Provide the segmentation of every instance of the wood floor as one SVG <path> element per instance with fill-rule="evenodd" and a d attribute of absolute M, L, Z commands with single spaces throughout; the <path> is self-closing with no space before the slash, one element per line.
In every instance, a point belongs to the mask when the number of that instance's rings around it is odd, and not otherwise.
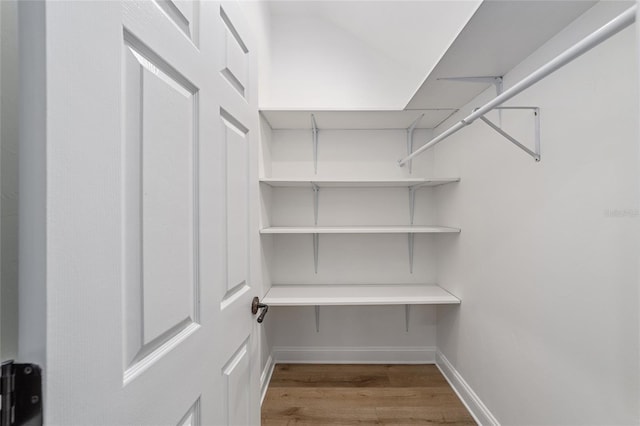
<path fill-rule="evenodd" d="M 343 425 L 366 424 L 401 425 L 475 425 L 475 422 L 435 365 L 330 365 L 308 364 L 278 364 L 275 368 L 262 408 L 262 425 Z"/>

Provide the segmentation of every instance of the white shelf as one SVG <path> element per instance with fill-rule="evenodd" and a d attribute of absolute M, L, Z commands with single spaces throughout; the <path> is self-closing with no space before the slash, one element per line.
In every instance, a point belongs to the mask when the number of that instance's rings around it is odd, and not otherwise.
<path fill-rule="evenodd" d="M 260 234 L 405 234 L 428 233 L 460 233 L 460 229 L 451 227 L 439 226 L 428 226 L 414 225 L 412 226 L 298 226 L 276 227 L 268 227 L 260 230 Z"/>
<path fill-rule="evenodd" d="M 409 178 L 387 179 L 311 179 L 289 178 L 263 178 L 259 181 L 273 187 L 310 187 L 315 184 L 319 187 L 420 187 L 432 187 L 452 183 L 459 182 L 461 178 Z"/>
<path fill-rule="evenodd" d="M 423 304 L 461 304 L 460 300 L 437 285 L 274 285 L 267 293 L 263 300 L 265 304 L 272 306 L 300 306 L 341 305 L 400 305 Z"/>
<path fill-rule="evenodd" d="M 430 129 L 435 127 L 458 110 L 452 108 L 436 109 L 410 110 L 299 110 L 293 109 L 261 109 L 261 113 L 269 123 L 272 129 L 311 129 L 311 113 L 315 116 L 317 125 L 320 130 L 334 129 L 347 130 L 357 130 L 368 129 L 372 130 L 395 129 L 407 129 L 421 114 L 425 114 L 417 127 Z"/>

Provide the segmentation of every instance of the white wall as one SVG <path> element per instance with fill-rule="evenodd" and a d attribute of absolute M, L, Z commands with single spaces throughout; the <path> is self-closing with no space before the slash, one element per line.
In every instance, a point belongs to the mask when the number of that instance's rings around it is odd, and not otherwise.
<path fill-rule="evenodd" d="M 640 83 L 640 29 L 636 28 L 636 57 L 637 69 L 638 83 Z M 636 0 L 636 5 L 637 9 L 636 14 L 636 23 L 640 22 L 640 0 Z M 639 322 L 638 330 L 638 341 L 640 341 L 640 314 L 637 322 Z M 640 308 L 640 289 L 638 292 L 638 305 Z M 638 96 L 637 101 L 638 105 L 637 106 L 640 110 L 640 96 Z M 640 120 L 638 120 L 637 125 L 639 128 L 639 134 L 640 132 Z M 638 417 L 640 420 L 640 406 L 638 409 Z M 638 259 L 639 270 L 640 268 L 640 256 L 638 256 L 639 260 Z M 640 363 L 640 357 L 639 360 Z"/>
<path fill-rule="evenodd" d="M 268 97 L 261 99 L 261 108 L 338 109 L 403 109 L 407 103 L 473 14 L 481 2 L 477 0 L 457 1 L 402 2 L 394 1 L 354 2 L 319 1 L 313 2 L 298 2 L 294 1 L 272 2 L 271 31 L 270 46 L 272 55 L 270 63 Z"/>
<path fill-rule="evenodd" d="M 18 87 L 19 83 L 17 37 L 17 1 L 0 1 L 0 50 L 1 54 L 0 87 L 1 132 L 0 137 L 0 177 L 2 198 L 0 209 L 1 262 L 0 266 L 1 294 L 1 349 L 0 353 L 2 360 L 16 358 L 18 349 L 18 181 Z"/>
<path fill-rule="evenodd" d="M 459 173 L 462 180 L 458 185 L 439 189 L 439 214 L 441 220 L 463 229 L 458 239 L 439 240 L 439 283 L 462 299 L 461 308 L 438 311 L 438 348 L 502 424 L 572 424 L 635 424 L 639 423 L 638 256 L 640 249 L 640 209 L 638 156 L 638 79 L 635 28 L 627 29 L 512 100 L 510 105 L 532 105 L 541 107 L 542 161 L 538 164 L 479 121 L 435 148 L 436 168 L 447 175 Z M 617 2 L 604 2 L 597 5 L 508 74 L 504 79 L 506 88 L 630 5 Z M 516 137 L 531 140 L 531 130 L 523 116 L 504 116 L 504 127 Z M 464 108 L 457 120 L 492 97 L 490 89 Z M 444 131 L 451 122 L 437 130 Z"/>
<path fill-rule="evenodd" d="M 2 295 L 2 282 L 0 279 L 0 325 L 2 322 L 2 316 L 3 312 L 2 303 L 3 298 Z M 0 100 L 2 95 L 2 86 L 1 82 L 2 72 L 2 66 L 3 62 L 1 54 L 2 49 L 0 44 Z M 3 340 L 1 336 L 1 329 L 0 332 L 0 362 L 5 360 L 3 353 Z M 0 5 L 0 36 L 2 33 L 2 9 Z M 0 133 L 2 129 L 2 118 L 1 107 L 0 110 Z M 2 259 L 2 254 L 1 245 L 0 246 L 0 263 Z M 2 236 L 1 227 L 0 228 L 0 240 Z M 0 198 L 0 207 L 1 209 L 2 203 Z M 0 174 L 2 169 L 2 168 L 0 163 Z M 0 161 L 2 156 L 0 150 Z M 0 135 L 0 144 L 2 140 Z M 0 178 L 0 185 L 1 183 L 1 176 Z"/>
<path fill-rule="evenodd" d="M 418 81 L 409 68 L 399 69 L 391 60 L 376 49 L 329 22 L 312 17 L 293 19 L 288 16 L 274 16 L 272 24 L 273 32 L 273 54 L 270 87 L 270 96 L 262 106 L 288 108 L 385 108 L 400 109 L 408 94 L 403 91 L 398 95 L 398 82 L 411 81 L 412 88 L 416 88 Z"/>
<path fill-rule="evenodd" d="M 19 252 L 19 351 L 18 356 L 22 360 L 36 363 L 46 369 L 46 359 L 45 355 L 47 318 L 45 282 L 46 266 L 45 248 L 46 186 L 44 175 L 28 174 L 32 170 L 45 170 L 45 124 L 46 109 L 45 88 L 45 6 L 43 2 L 20 2 L 18 12 L 19 65 L 21 70 L 19 91 L 20 95 L 19 120 L 20 143 L 19 158 L 19 233 L 20 237 Z"/>

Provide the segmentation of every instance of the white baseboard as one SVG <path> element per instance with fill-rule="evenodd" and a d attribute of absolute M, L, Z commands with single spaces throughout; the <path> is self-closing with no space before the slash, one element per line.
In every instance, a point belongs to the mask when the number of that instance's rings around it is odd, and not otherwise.
<path fill-rule="evenodd" d="M 342 363 L 369 364 L 379 363 L 386 364 L 434 364 L 436 360 L 436 347 L 431 347 L 273 347 L 272 357 L 275 363 L 331 363 L 338 364 Z"/>
<path fill-rule="evenodd" d="M 478 396 L 444 355 L 439 351 L 437 351 L 436 358 L 436 364 L 446 379 L 467 408 L 478 424 L 483 425 L 493 425 L 498 426 L 500 425 L 498 421 L 483 403 Z"/>
<path fill-rule="evenodd" d="M 261 394 L 261 405 L 264 400 L 268 387 L 270 381 L 274 370 L 275 364 L 271 355 L 270 355 L 266 362 L 260 378 Z"/>

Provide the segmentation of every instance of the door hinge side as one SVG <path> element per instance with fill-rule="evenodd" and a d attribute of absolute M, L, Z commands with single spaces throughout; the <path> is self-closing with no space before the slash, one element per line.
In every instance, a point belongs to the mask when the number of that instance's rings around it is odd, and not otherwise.
<path fill-rule="evenodd" d="M 1 395 L 0 418 L 0 426 L 41 426 L 43 423 L 42 406 L 42 378 L 41 369 L 37 364 L 19 363 L 12 361 L 7 361 L 2 363 L 1 372 L 1 383 L 0 387 Z"/>

